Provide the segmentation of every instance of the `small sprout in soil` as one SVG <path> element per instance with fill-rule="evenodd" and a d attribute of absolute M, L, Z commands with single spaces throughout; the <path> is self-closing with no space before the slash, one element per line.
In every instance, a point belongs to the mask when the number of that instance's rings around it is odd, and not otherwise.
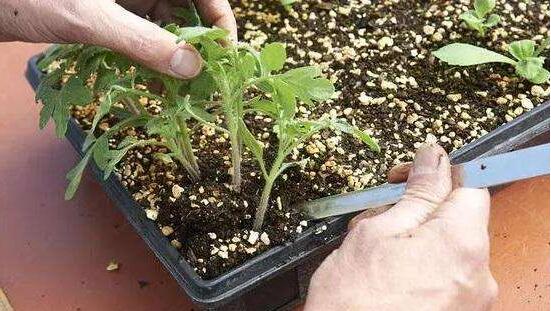
<path fill-rule="evenodd" d="M 301 1 L 302 0 L 279 0 L 282 6 L 283 5 L 286 9 L 290 9 L 292 6 L 294 4 Z"/>
<path fill-rule="evenodd" d="M 459 16 L 467 25 L 470 28 L 477 31 L 480 36 L 484 36 L 487 30 L 493 27 L 499 23 L 500 19 L 499 15 L 495 14 L 487 15 L 495 9 L 496 1 L 494 0 L 474 0 L 474 10 L 470 10 L 464 13 Z"/>
<path fill-rule="evenodd" d="M 443 47 L 433 52 L 433 55 L 439 59 L 451 65 L 468 66 L 494 62 L 512 64 L 515 68 L 516 74 L 526 79 L 535 84 L 540 84 L 548 81 L 549 75 L 549 71 L 544 68 L 545 57 L 539 56 L 543 51 L 549 47 L 549 40 L 548 38 L 536 49 L 535 41 L 529 40 L 525 40 L 515 41 L 510 44 L 508 50 L 514 59 L 486 49 L 468 44 L 460 43 L 454 43 Z"/>

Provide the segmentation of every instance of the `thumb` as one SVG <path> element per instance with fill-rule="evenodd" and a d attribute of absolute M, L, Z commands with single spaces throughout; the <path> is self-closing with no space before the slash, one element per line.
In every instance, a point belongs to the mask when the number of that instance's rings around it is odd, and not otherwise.
<path fill-rule="evenodd" d="M 454 190 L 427 224 L 427 226 L 440 226 L 443 230 L 440 231 L 451 236 L 458 246 L 468 249 L 480 250 L 482 245 L 486 250 L 488 243 L 488 232 L 490 201 L 490 196 L 487 189 L 458 188 Z"/>
<path fill-rule="evenodd" d="M 124 54 L 130 58 L 154 70 L 179 78 L 186 79 L 195 77 L 202 69 L 202 58 L 195 48 L 183 42 L 177 44 L 175 35 L 161 28 L 155 24 L 128 11 L 112 1 L 97 1 L 84 15 L 87 20 L 82 21 L 88 25 L 83 38 L 81 33 L 73 33 L 74 38 L 68 38 L 68 40 L 103 46 Z"/>
<path fill-rule="evenodd" d="M 437 145 L 433 145 L 425 144 L 417 150 L 414 162 L 409 174 L 406 188 L 406 192 L 401 200 L 392 208 L 388 211 L 372 218 L 361 220 L 364 224 L 362 230 L 367 230 L 366 234 L 376 237 L 387 236 L 394 236 L 406 233 L 416 228 L 427 220 L 439 206 L 447 197 L 452 190 L 451 167 L 448 157 L 444 149 Z"/>

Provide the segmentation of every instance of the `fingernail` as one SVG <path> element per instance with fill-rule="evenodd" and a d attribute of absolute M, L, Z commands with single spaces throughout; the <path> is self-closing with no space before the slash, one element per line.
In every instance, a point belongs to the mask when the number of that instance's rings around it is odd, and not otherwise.
<path fill-rule="evenodd" d="M 441 160 L 442 154 L 439 147 L 432 144 L 424 144 L 418 148 L 415 157 L 413 167 L 415 172 L 420 172 L 433 171 L 437 169 Z"/>
<path fill-rule="evenodd" d="M 192 78 L 198 75 L 201 69 L 202 65 L 202 59 L 200 55 L 197 51 L 190 47 L 186 46 L 182 46 L 175 51 L 170 62 L 170 70 L 173 74 L 185 79 Z"/>

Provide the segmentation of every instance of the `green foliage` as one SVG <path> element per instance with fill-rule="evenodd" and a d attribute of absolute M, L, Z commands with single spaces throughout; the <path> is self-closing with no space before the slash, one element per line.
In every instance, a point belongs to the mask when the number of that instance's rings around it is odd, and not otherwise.
<path fill-rule="evenodd" d="M 484 48 L 462 43 L 454 43 L 445 46 L 432 53 L 437 58 L 451 65 L 465 66 L 469 66 L 487 63 L 498 62 L 513 64 L 515 64 L 515 60 Z"/>
<path fill-rule="evenodd" d="M 468 66 L 494 62 L 512 64 L 515 68 L 516 74 L 526 79 L 535 84 L 540 84 L 548 81 L 549 77 L 549 71 L 544 68 L 544 64 L 545 58 L 540 56 L 540 53 L 549 47 L 549 39 L 546 39 L 536 51 L 536 43 L 531 40 L 523 40 L 512 42 L 509 46 L 508 52 L 516 59 L 510 58 L 489 50 L 471 45 L 460 43 L 454 43 L 443 47 L 438 50 L 433 52 L 433 55 L 439 59 L 451 65 Z"/>
<path fill-rule="evenodd" d="M 380 151 L 377 143 L 366 133 L 349 124 L 345 120 L 324 116 L 316 120 L 304 120 L 296 118 L 297 103 L 301 101 L 308 105 L 330 99 L 335 91 L 334 87 L 330 81 L 322 77 L 319 68 L 313 66 L 293 69 L 280 74 L 270 74 L 271 71 L 283 67 L 282 61 L 287 57 L 281 45 L 272 45 L 265 46 L 260 55 L 260 66 L 265 70 L 265 74 L 251 83 L 265 92 L 264 98 L 256 98 L 248 103 L 251 110 L 272 116 L 275 120 L 274 130 L 278 138 L 277 154 L 269 170 L 264 158 L 263 145 L 255 139 L 253 135 L 246 131 L 246 126 L 242 124 L 245 145 L 251 150 L 263 173 L 265 181 L 260 203 L 256 213 L 253 229 L 257 231 L 261 229 L 268 205 L 272 187 L 277 178 L 288 168 L 300 164 L 296 162 L 285 162 L 289 154 L 313 135 L 324 129 L 329 129 L 353 135 L 364 142 L 373 150 Z"/>
<path fill-rule="evenodd" d="M 500 16 L 496 14 L 487 15 L 494 9 L 496 4 L 495 0 L 474 0 L 474 10 L 470 10 L 460 15 L 459 18 L 466 22 L 468 27 L 478 32 L 480 36 L 484 36 L 487 30 L 497 25 L 500 21 Z"/>
<path fill-rule="evenodd" d="M 169 153 L 156 153 L 155 158 L 165 163 L 176 161 L 186 169 L 191 180 L 197 181 L 200 176 L 199 166 L 193 153 L 188 122 L 205 124 L 224 134 L 228 134 L 230 139 L 234 190 L 239 191 L 241 176 L 240 170 L 243 150 L 246 146 L 258 163 L 266 182 L 255 222 L 255 229 L 261 228 L 273 183 L 283 171 L 296 163 L 285 162 L 290 152 L 322 129 L 330 129 L 355 136 L 375 151 L 379 150 L 377 143 L 367 134 L 343 120 L 325 116 L 317 120 L 304 120 L 296 118 L 296 109 L 299 102 L 309 105 L 329 99 L 335 91 L 331 82 L 322 76 L 321 70 L 314 66 L 284 70 L 286 58 L 285 46 L 280 43 L 267 44 L 259 52 L 246 45 L 222 44 L 228 34 L 224 29 L 200 27 L 180 27 L 170 24 L 165 28 L 177 35 L 179 40 L 193 44 L 201 54 L 205 62 L 203 72 L 195 79 L 184 81 L 148 70 L 109 50 L 92 46 L 58 46 L 49 51 L 41 63 L 42 68 L 51 68 L 41 84 L 36 98 L 45 103 L 39 124 L 42 128 L 51 117 L 55 120 L 58 136 L 64 135 L 72 106 L 88 104 L 95 99 L 99 104 L 83 147 L 85 154 L 81 161 L 67 176 L 69 183 L 66 194 L 67 200 L 74 195 L 86 165 L 92 158 L 107 179 L 127 153 L 134 148 L 150 145 L 166 148 Z M 246 114 L 267 114 L 275 120 L 273 129 L 279 140 L 277 154 L 268 167 L 265 157 L 264 146 L 249 129 L 245 121 Z M 128 136 L 116 146 L 110 144 L 111 138 L 130 127 L 138 128 L 147 133 L 147 139 Z M 148 85 L 153 82 L 162 82 L 164 92 L 154 93 L 138 86 Z M 98 125 L 108 116 L 117 118 L 115 124 L 102 132 L 98 130 Z M 162 107 L 161 112 L 152 113 L 142 103 L 153 100 Z M 259 94 L 250 100 L 246 94 Z M 219 124 L 217 116 L 225 122 Z"/>
<path fill-rule="evenodd" d="M 300 2 L 302 0 L 279 0 L 282 6 L 283 5 L 285 8 L 290 9 L 291 6 L 296 3 Z"/>

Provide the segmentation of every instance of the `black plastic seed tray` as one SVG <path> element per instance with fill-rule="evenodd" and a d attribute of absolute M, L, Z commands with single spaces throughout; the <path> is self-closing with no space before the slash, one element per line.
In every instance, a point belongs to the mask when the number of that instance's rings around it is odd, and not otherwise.
<path fill-rule="evenodd" d="M 92 170 L 103 188 L 150 248 L 188 295 L 199 308 L 213 310 L 282 310 L 289 309 L 305 298 L 311 275 L 328 253 L 340 244 L 346 230 L 347 223 L 351 216 L 343 216 L 328 219 L 308 229 L 295 241 L 286 245 L 275 247 L 217 278 L 205 281 L 199 277 L 181 255 L 173 248 L 154 223 L 146 218 L 144 211 L 132 198 L 130 194 L 114 175 L 104 182 L 98 167 L 92 164 Z M 549 101 L 541 105 L 493 131 L 481 138 L 452 153 L 452 162 L 458 163 L 485 156 L 512 150 L 527 145 L 549 141 Z M 81 147 L 84 139 L 84 133 L 73 119 L 68 128 L 67 138 L 82 157 Z M 29 60 L 26 75 L 28 80 L 35 90 L 38 85 L 42 74 L 38 69 L 36 63 L 40 56 L 35 56 Z M 322 226 L 328 227 L 325 231 L 318 230 Z"/>

